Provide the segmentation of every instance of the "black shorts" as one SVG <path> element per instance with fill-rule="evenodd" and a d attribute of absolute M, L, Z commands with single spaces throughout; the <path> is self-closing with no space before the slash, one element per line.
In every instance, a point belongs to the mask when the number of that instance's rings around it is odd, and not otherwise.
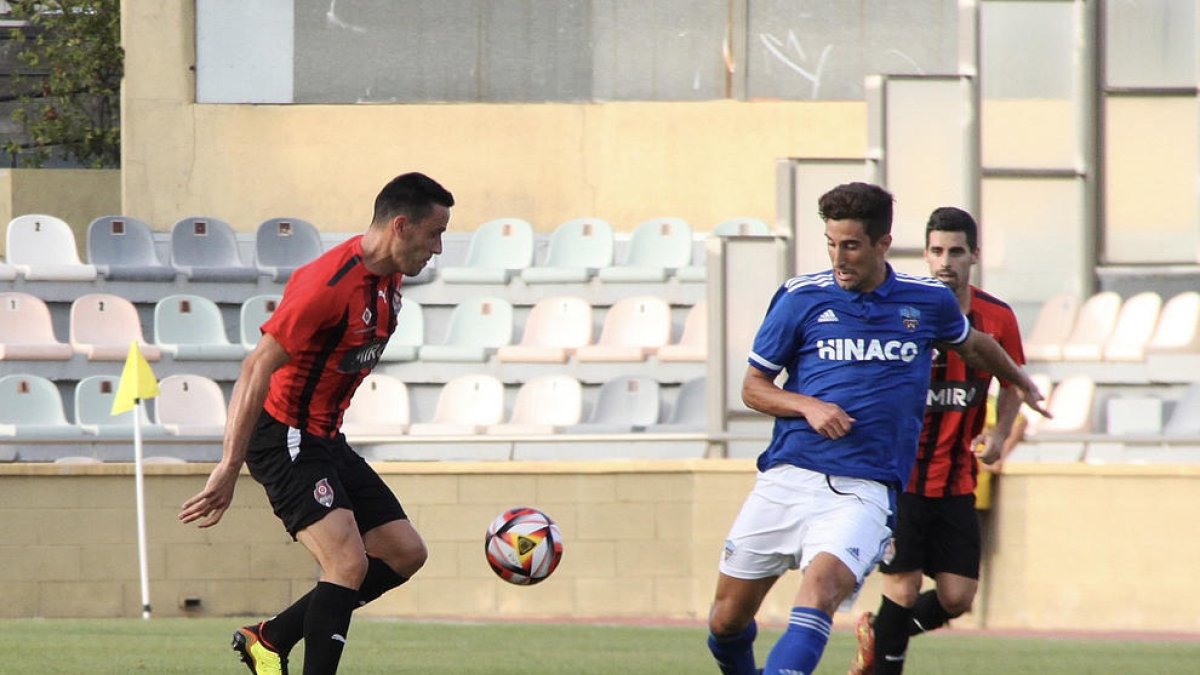
<path fill-rule="evenodd" d="M 361 534 L 390 521 L 408 519 L 399 500 L 367 462 L 350 447 L 341 433 L 336 438 L 322 438 L 294 428 L 276 420 L 264 411 L 259 418 L 249 444 L 246 463 L 252 476 L 263 485 L 273 509 L 293 538 L 306 527 L 318 521 L 334 509 L 345 508 L 353 512 Z"/>
<path fill-rule="evenodd" d="M 900 495 L 894 537 L 895 553 L 890 563 L 879 565 L 883 573 L 897 573 L 921 570 L 929 577 L 944 572 L 978 580 L 981 556 L 981 530 L 973 494 L 940 498 L 930 498 L 906 492 Z"/>

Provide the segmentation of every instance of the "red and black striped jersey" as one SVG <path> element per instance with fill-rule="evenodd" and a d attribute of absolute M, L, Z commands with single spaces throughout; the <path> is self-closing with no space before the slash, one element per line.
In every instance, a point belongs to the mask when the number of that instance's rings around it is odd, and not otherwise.
<path fill-rule="evenodd" d="M 401 304 L 400 292 L 401 274 L 379 277 L 364 267 L 361 234 L 339 244 L 292 274 L 277 309 L 261 328 L 262 332 L 271 334 L 289 354 L 289 360 L 272 375 L 264 408 L 274 419 L 323 437 L 332 437 L 337 434 L 343 414 L 362 379 L 373 369 L 396 326 L 396 316 Z"/>
<path fill-rule="evenodd" d="M 938 353 L 934 360 L 916 462 L 906 488 L 908 492 L 930 497 L 944 497 L 973 493 L 977 479 L 978 464 L 971 445 L 972 440 L 985 428 L 988 392 L 993 375 L 987 371 L 970 367 L 953 351 Z M 1025 364 L 1018 323 L 1014 314 L 1006 303 L 971 285 L 972 300 L 968 318 L 973 328 L 994 337 L 1017 364 Z"/>

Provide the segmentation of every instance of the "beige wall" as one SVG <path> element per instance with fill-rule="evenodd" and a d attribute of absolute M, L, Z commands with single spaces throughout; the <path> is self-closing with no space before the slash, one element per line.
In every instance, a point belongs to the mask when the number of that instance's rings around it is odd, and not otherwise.
<path fill-rule="evenodd" d="M 424 617 L 625 617 L 703 620 L 709 607 L 723 538 L 753 480 L 753 465 L 748 460 L 696 460 L 692 461 L 532 463 L 413 463 L 376 465 L 400 497 L 429 546 L 430 561 L 413 582 L 362 610 L 366 615 Z M 1200 499 L 1200 467 L 1047 467 L 1014 465 L 1000 480 L 996 511 L 989 514 L 984 583 L 975 613 L 962 622 L 998 628 L 1200 631 L 1200 586 L 1190 579 L 1191 562 L 1200 557 L 1200 527 L 1193 516 Z M 136 617 L 140 611 L 132 468 L 128 465 L 10 465 L 0 467 L 0 569 L 5 570 L 0 617 Z M 203 484 L 209 465 L 148 466 L 147 521 L 152 602 L 156 616 L 179 616 L 184 598 L 200 598 L 202 614 L 267 616 L 303 593 L 315 582 L 315 568 L 300 545 L 291 542 L 271 513 L 260 486 L 244 476 L 232 508 L 218 527 L 202 531 L 176 522 L 179 504 Z M 499 511 L 519 504 L 542 508 L 560 523 L 566 541 L 563 562 L 550 580 L 532 588 L 509 586 L 494 577 L 482 559 L 483 530 Z M 798 583 L 793 573 L 778 584 L 759 615 L 765 622 L 784 622 Z M 878 603 L 878 575 L 870 577 L 856 609 L 873 609 Z M 847 625 L 855 614 L 838 614 L 837 623 Z"/>
<path fill-rule="evenodd" d="M 86 261 L 86 232 L 90 221 L 101 216 L 121 213 L 120 184 L 120 172 L 115 170 L 69 169 L 0 169 L 0 225 L 6 224 L 15 216 L 37 213 L 52 215 L 62 219 L 72 226 L 81 260 Z M 5 244 L 0 241 L 0 253 L 5 252 Z"/>
<path fill-rule="evenodd" d="M 200 214 L 222 217 L 243 231 L 268 218 L 289 215 L 309 219 L 323 229 L 359 230 L 369 221 L 371 202 L 381 186 L 400 171 L 421 170 L 442 181 L 458 198 L 451 230 L 468 231 L 486 219 L 503 216 L 524 217 L 546 232 L 565 219 L 592 214 L 627 232 L 643 219 L 663 215 L 681 215 L 701 231 L 728 217 L 744 215 L 775 219 L 775 159 L 791 156 L 864 156 L 866 139 L 865 103 L 739 102 L 473 105 L 194 105 L 194 16 L 192 3 L 126 3 L 122 6 L 126 72 L 123 94 L 123 202 L 125 212 L 164 230 L 181 217 Z"/>

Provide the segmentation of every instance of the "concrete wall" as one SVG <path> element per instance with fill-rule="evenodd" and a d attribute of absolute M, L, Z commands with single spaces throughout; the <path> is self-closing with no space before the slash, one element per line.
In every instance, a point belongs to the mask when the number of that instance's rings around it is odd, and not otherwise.
<path fill-rule="evenodd" d="M 365 615 L 419 617 L 601 618 L 622 617 L 704 620 L 710 602 L 723 538 L 753 480 L 753 465 L 748 460 L 699 460 L 695 461 L 532 463 L 414 463 L 377 465 L 406 507 L 430 547 L 430 562 L 411 583 L 362 610 Z M 974 614 L 961 620 L 966 625 L 1013 628 L 1200 631 L 1200 585 L 1190 582 L 1190 565 L 1200 554 L 1200 531 L 1193 514 L 1200 497 L 1200 469 L 1193 467 L 1010 466 L 1000 481 L 996 509 L 988 515 L 984 585 Z M 13 465 L 0 466 L 0 569 L 4 569 L 0 617 L 133 617 L 140 611 L 132 466 L 126 465 Z M 174 519 L 180 504 L 203 485 L 209 465 L 148 466 L 147 472 L 148 537 L 152 603 L 157 616 L 178 616 L 187 597 L 202 601 L 197 613 L 213 615 L 269 615 L 305 592 L 314 584 L 316 569 L 301 545 L 291 542 L 271 513 L 260 487 L 245 476 L 222 523 L 209 531 L 183 526 Z M 511 586 L 496 579 L 483 561 L 483 533 L 498 512 L 519 504 L 540 507 L 560 522 L 566 542 L 563 563 L 549 580 L 533 588 Z M 799 581 L 793 572 L 778 584 L 759 615 L 765 622 L 784 622 Z M 874 575 L 859 598 L 858 609 L 873 609 L 878 603 L 878 575 Z M 855 615 L 839 614 L 837 622 L 846 626 Z"/>
<path fill-rule="evenodd" d="M 523 217 L 545 232 L 569 218 L 587 215 L 606 218 L 620 231 L 630 231 L 640 220 L 661 215 L 682 216 L 703 232 L 725 218 L 741 215 L 775 219 L 775 159 L 788 156 L 863 157 L 866 141 L 865 102 L 707 102 L 480 105 L 199 105 L 194 102 L 194 3 L 122 2 L 122 38 L 127 54 L 122 106 L 123 169 L 122 198 L 125 212 L 164 230 L 181 217 L 200 214 L 217 215 L 245 232 L 271 216 L 304 217 L 326 230 L 359 230 L 369 222 L 372 199 L 385 182 L 402 171 L 421 170 L 442 181 L 458 198 L 450 229 L 469 232 L 485 220 L 502 216 Z"/>

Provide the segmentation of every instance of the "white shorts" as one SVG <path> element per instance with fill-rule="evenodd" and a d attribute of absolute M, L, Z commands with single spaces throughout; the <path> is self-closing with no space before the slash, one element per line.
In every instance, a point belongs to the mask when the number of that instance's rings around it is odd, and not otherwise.
<path fill-rule="evenodd" d="M 832 476 L 789 465 L 779 465 L 759 474 L 754 488 L 747 498 L 727 538 L 719 568 L 723 574 L 740 579 L 756 579 L 779 576 L 791 569 L 805 569 L 818 553 L 825 552 L 835 556 L 853 572 L 857 581 L 855 590 L 840 608 L 848 611 L 866 577 L 883 556 L 892 534 L 888 521 L 892 507 L 889 487 L 873 480 Z"/>

